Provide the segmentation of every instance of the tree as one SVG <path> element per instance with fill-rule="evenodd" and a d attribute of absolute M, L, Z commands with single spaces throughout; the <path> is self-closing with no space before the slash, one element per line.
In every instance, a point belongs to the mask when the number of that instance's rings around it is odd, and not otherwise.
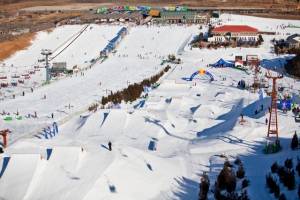
<path fill-rule="evenodd" d="M 201 180 L 200 186 L 199 199 L 200 200 L 207 200 L 207 194 L 209 190 L 210 183 L 209 178 L 206 173 L 203 173 Z"/>
<path fill-rule="evenodd" d="M 291 149 L 294 150 L 298 147 L 299 143 L 297 133 L 295 132 L 292 139 L 291 144 Z"/>
<path fill-rule="evenodd" d="M 242 187 L 243 189 L 249 186 L 250 185 L 250 181 L 248 179 L 244 179 L 242 182 Z"/>
<path fill-rule="evenodd" d="M 285 163 L 285 167 L 288 169 L 292 169 L 293 167 L 293 160 L 291 159 L 286 159 L 284 165 Z"/>
<path fill-rule="evenodd" d="M 286 197 L 283 192 L 279 197 L 279 200 L 286 200 Z"/>
<path fill-rule="evenodd" d="M 258 40 L 260 43 L 264 42 L 263 38 L 261 34 L 258 35 Z"/>
<path fill-rule="evenodd" d="M 300 160 L 298 158 L 298 160 L 296 168 L 297 173 L 298 171 L 298 176 L 300 176 Z"/>
<path fill-rule="evenodd" d="M 240 165 L 238 168 L 237 172 L 236 173 L 237 178 L 241 179 L 244 178 L 245 174 L 245 169 L 244 171 L 243 165 Z"/>
<path fill-rule="evenodd" d="M 277 173 L 278 169 L 278 165 L 277 162 L 274 162 L 271 167 L 272 174 L 273 173 Z"/>

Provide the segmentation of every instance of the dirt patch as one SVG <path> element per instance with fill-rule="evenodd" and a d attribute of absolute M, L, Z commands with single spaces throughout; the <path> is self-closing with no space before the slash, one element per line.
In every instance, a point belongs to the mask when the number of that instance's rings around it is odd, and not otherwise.
<path fill-rule="evenodd" d="M 0 47 L 1 45 L 0 52 L 0 61 L 2 61 L 15 53 L 20 50 L 22 50 L 26 48 L 31 45 L 31 41 L 35 38 L 36 33 L 29 33 L 22 35 L 12 40 L 8 41 L 0 42 Z"/>

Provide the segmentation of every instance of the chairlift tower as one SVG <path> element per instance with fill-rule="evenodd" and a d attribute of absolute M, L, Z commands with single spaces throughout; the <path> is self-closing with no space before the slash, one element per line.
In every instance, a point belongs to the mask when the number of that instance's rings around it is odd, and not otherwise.
<path fill-rule="evenodd" d="M 49 66 L 49 61 L 48 59 L 51 54 L 52 56 L 52 54 L 51 50 L 47 49 L 42 49 L 41 53 L 44 57 L 45 55 L 45 60 L 46 76 L 46 82 L 49 82 L 51 78 L 51 76 Z"/>
<path fill-rule="evenodd" d="M 270 96 L 271 94 L 271 106 L 269 112 L 269 116 L 268 129 L 267 136 L 269 139 L 270 135 L 276 135 L 276 140 L 278 140 L 278 127 L 277 108 L 277 88 L 276 83 L 277 79 L 279 79 L 283 78 L 283 75 L 272 76 L 269 72 L 265 75 L 267 79 L 272 79 L 273 84 L 272 87 L 272 92 L 269 93 Z"/>

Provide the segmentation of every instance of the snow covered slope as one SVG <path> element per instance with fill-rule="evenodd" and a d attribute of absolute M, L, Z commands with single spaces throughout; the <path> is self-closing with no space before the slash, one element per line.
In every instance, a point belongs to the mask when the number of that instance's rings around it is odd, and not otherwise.
<path fill-rule="evenodd" d="M 231 48 L 214 50 L 185 48 L 179 57 L 184 61 L 180 65 L 171 65 L 172 69 L 160 80 L 160 86 L 149 92 L 148 97 L 128 104 L 122 103 L 119 109 L 99 109 L 95 112 L 87 112 L 86 108 L 92 103 L 97 102 L 102 96 L 126 87 L 128 83 L 138 82 L 156 73 L 166 65 L 160 65 L 162 59 L 170 53 L 175 53 L 190 36 L 198 33 L 198 26 L 177 26 L 143 26 L 131 27 L 128 34 L 119 45 L 114 53 L 103 63 L 98 63 L 83 76 L 74 76 L 51 83 L 21 97 L 1 102 L 1 108 L 12 113 L 18 111 L 23 116 L 36 111 L 39 118 L 7 121 L 0 120 L 0 129 L 9 128 L 13 131 L 9 136 L 9 146 L 0 158 L 11 157 L 0 180 L 0 198 L 17 200 L 22 199 L 72 199 L 77 200 L 103 199 L 122 200 L 145 199 L 174 199 L 189 200 L 198 199 L 198 193 L 200 174 L 207 172 L 213 182 L 219 170 L 221 161 L 215 159 L 216 155 L 225 155 L 230 158 L 238 155 L 243 161 L 247 176 L 251 183 L 248 190 L 251 199 L 261 199 L 270 200 L 274 199 L 264 186 L 266 174 L 271 164 L 276 160 L 281 161 L 288 157 L 296 158 L 300 151 L 289 151 L 289 139 L 298 127 L 290 111 L 286 114 L 279 111 L 279 128 L 283 149 L 279 154 L 265 155 L 262 150 L 266 140 L 267 127 L 264 119 L 268 117 L 267 106 L 270 98 L 260 99 L 258 94 L 236 88 L 237 82 L 242 79 L 250 84 L 253 79 L 252 72 L 248 74 L 242 71 L 231 68 L 211 68 L 206 66 L 222 58 L 231 60 L 236 55 L 258 54 L 261 59 L 279 59 L 271 51 L 270 36 L 263 35 L 265 42 L 259 48 Z M 264 30 L 276 30 L 281 33 L 275 37 L 284 37 L 287 30 L 276 27 L 290 22 L 299 26 L 300 21 L 277 20 L 231 15 L 222 15 L 221 19 L 223 24 L 241 23 L 255 26 L 255 21 L 259 20 L 258 27 Z M 59 133 L 50 139 L 38 139 L 32 136 L 55 121 L 59 122 Z M 285 77 L 279 82 L 292 93 L 299 94 L 300 83 L 289 77 Z M 188 77 L 199 69 L 208 70 L 216 79 L 210 83 L 208 76 L 198 76 L 192 81 L 183 81 L 182 77 Z M 92 38 L 97 37 L 97 27 L 84 32 L 82 39 L 89 34 Z M 284 191 L 290 199 L 296 195 L 296 191 Z M 142 108 L 133 109 L 141 100 L 145 100 L 145 104 Z M 264 104 L 264 109 L 256 116 L 254 111 Z M 240 113 L 244 114 L 245 123 L 240 124 Z M 104 26 L 107 33 L 117 27 Z M 112 152 L 108 147 L 108 141 L 112 141 Z M 293 33 L 299 30 L 295 28 L 287 31 Z M 77 55 L 81 55 L 82 51 L 75 51 Z M 46 93 L 47 99 L 41 99 Z M 267 71 L 262 68 L 262 75 Z M 73 54 L 73 50 L 65 55 Z M 54 112 L 54 120 L 50 117 Z"/>

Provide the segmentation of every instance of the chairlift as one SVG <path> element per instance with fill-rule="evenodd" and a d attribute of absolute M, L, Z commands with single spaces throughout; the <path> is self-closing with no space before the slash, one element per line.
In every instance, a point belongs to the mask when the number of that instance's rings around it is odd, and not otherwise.
<path fill-rule="evenodd" d="M 20 78 L 20 76 L 16 74 L 15 74 L 10 77 L 14 79 L 16 78 Z"/>
<path fill-rule="evenodd" d="M 296 123 L 300 123 L 300 115 L 296 115 L 295 118 L 294 118 Z"/>
<path fill-rule="evenodd" d="M 1 88 L 4 88 L 9 86 L 10 85 L 6 82 L 1 82 L 0 84 Z"/>
<path fill-rule="evenodd" d="M 5 75 L 0 75 L 0 79 L 2 80 L 6 80 L 7 78 L 7 76 Z"/>
<path fill-rule="evenodd" d="M 19 83 L 15 80 L 12 80 L 11 83 L 12 86 L 16 87 L 18 84 Z"/>

